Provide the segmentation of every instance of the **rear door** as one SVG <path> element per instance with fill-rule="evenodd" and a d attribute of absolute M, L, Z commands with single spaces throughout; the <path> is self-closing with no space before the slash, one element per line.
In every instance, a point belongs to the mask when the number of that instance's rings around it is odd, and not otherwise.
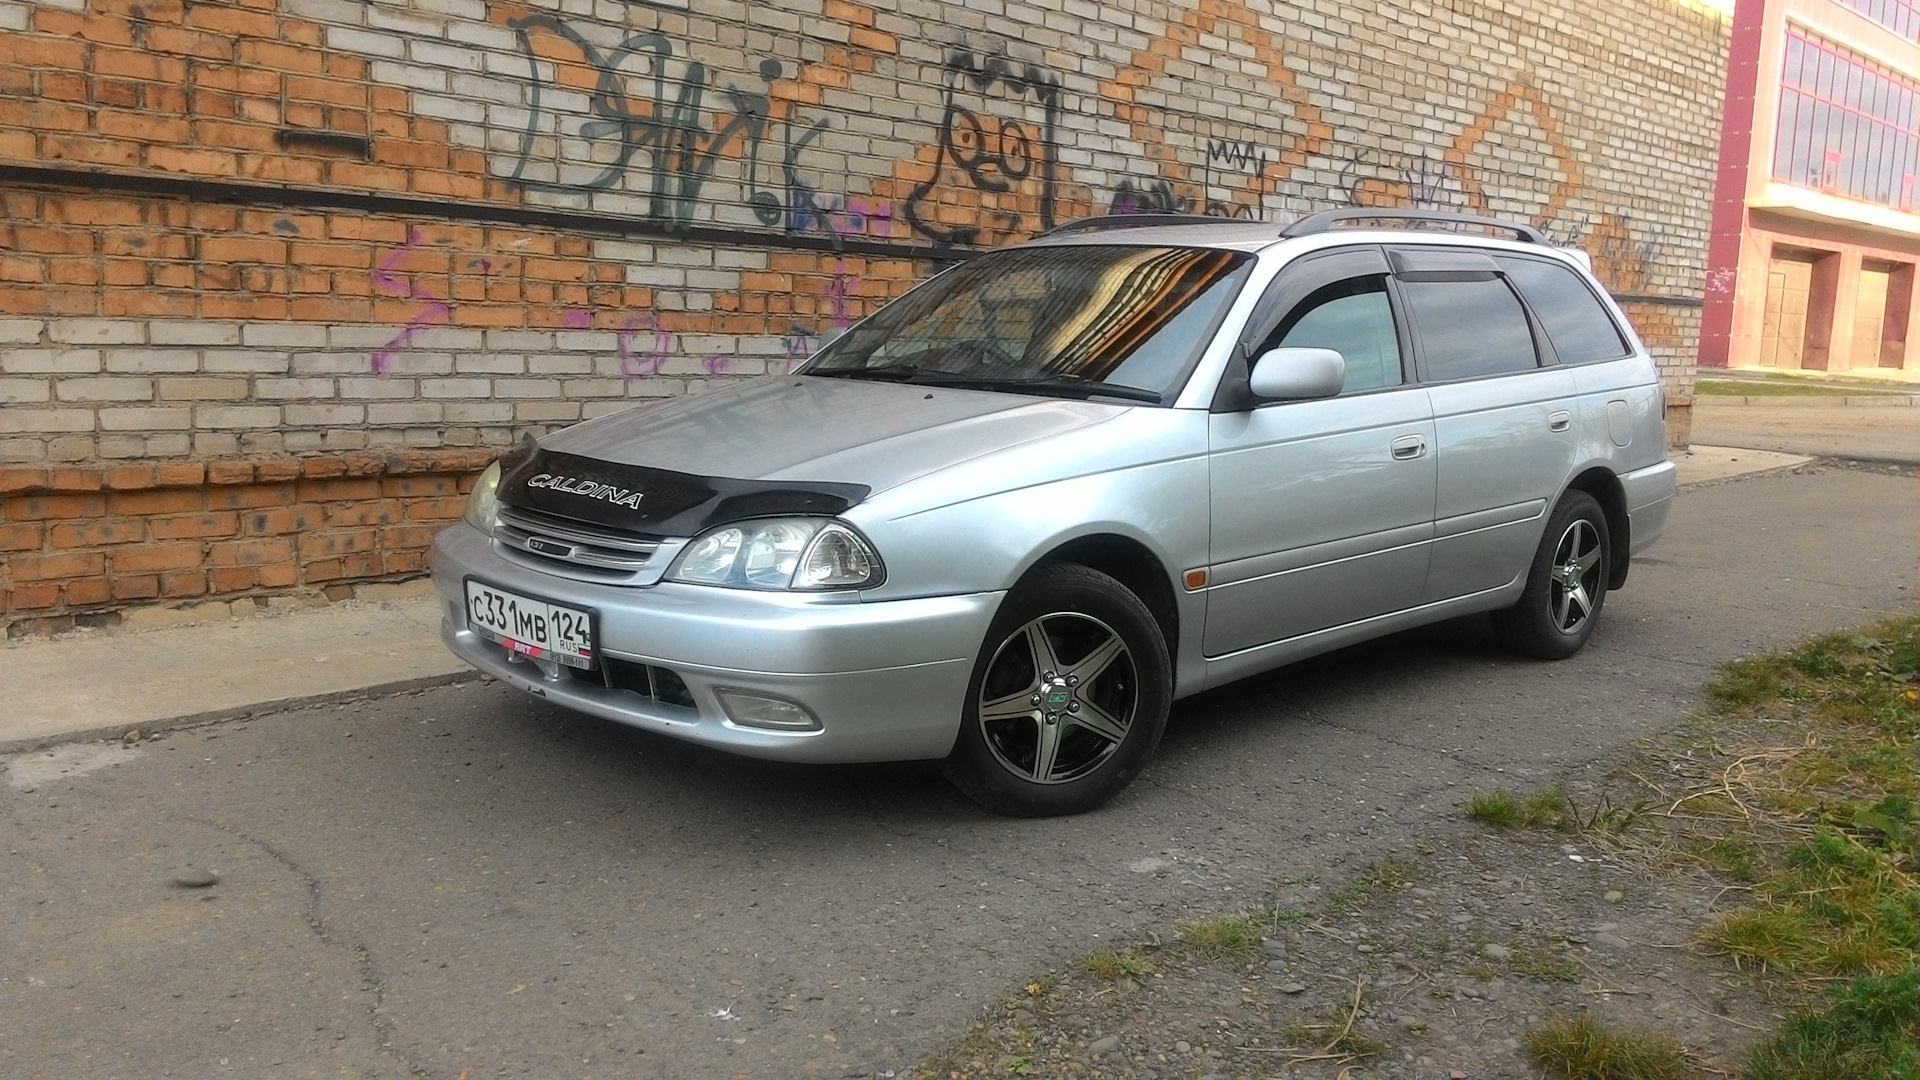
<path fill-rule="evenodd" d="M 1425 581 L 1435 485 L 1434 426 L 1425 390 L 1413 383 L 1382 249 L 1368 245 L 1307 257 L 1288 267 L 1275 281 L 1248 327 L 1252 358 L 1281 345 L 1334 348 L 1347 359 L 1347 386 L 1339 396 L 1325 400 L 1256 403 L 1231 397 L 1234 379 L 1244 388 L 1246 363 L 1239 357 L 1223 382 L 1223 397 L 1210 418 L 1212 549 L 1204 652 L 1216 657 L 1413 606 Z"/>
<path fill-rule="evenodd" d="M 1405 300 L 1418 366 L 1432 403 L 1436 433 L 1437 473 L 1434 539 L 1423 599 L 1432 603 L 1509 585 L 1526 571 L 1553 501 L 1570 475 L 1579 445 L 1578 389 L 1572 371 L 1553 363 L 1549 345 L 1501 267 L 1484 251 L 1421 246 L 1391 250 L 1396 288 Z"/>

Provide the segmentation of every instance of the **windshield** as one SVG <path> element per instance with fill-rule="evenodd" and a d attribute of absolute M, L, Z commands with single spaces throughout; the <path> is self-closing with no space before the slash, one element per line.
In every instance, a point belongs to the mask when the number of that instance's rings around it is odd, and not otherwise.
<path fill-rule="evenodd" d="M 1108 396 L 1158 403 L 1176 390 L 1222 310 L 1237 292 L 1253 259 L 1244 253 L 1209 249 L 1114 245 L 1029 248 L 987 253 L 957 267 L 884 307 L 822 351 L 802 371 L 807 375 L 890 380 L 1083 397 Z"/>

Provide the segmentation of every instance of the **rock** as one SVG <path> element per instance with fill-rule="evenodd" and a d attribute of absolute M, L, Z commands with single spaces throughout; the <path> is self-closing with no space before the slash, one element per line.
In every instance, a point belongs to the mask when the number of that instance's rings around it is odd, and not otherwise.
<path fill-rule="evenodd" d="M 173 881 L 178 886 L 188 888 L 203 888 L 211 886 L 217 883 L 219 879 L 217 875 L 209 870 L 190 866 L 182 869 L 174 875 Z"/>
<path fill-rule="evenodd" d="M 1448 917 L 1448 922 L 1457 925 L 1464 925 L 1473 921 L 1473 916 L 1466 914 L 1457 914 Z"/>
<path fill-rule="evenodd" d="M 1289 995 L 1296 995 L 1302 993 L 1307 988 L 1304 984 L 1297 982 L 1292 982 L 1278 986 L 1278 992 Z"/>
<path fill-rule="evenodd" d="M 1177 1040 L 1174 1045 L 1175 1052 L 1182 1055 L 1190 1054 L 1192 1050 L 1191 1044 L 1184 1040 Z"/>
<path fill-rule="evenodd" d="M 1095 1040 L 1089 1044 L 1089 1053 L 1096 1056 L 1107 1054 L 1116 1050 L 1120 1041 L 1118 1035 L 1107 1035 Z"/>
<path fill-rule="evenodd" d="M 1512 952 L 1506 947 L 1498 944 L 1490 943 L 1483 946 L 1482 953 L 1488 958 L 1494 960 L 1505 960 L 1510 958 Z"/>
<path fill-rule="evenodd" d="M 129 744 L 140 742 L 143 733 L 138 729 L 134 729 L 127 732 L 123 735 L 123 741 Z"/>
<path fill-rule="evenodd" d="M 1624 898 L 1624 893 L 1619 890 L 1609 890 L 1604 893 L 1603 899 L 1607 902 L 1614 903 L 1621 902 Z"/>
<path fill-rule="evenodd" d="M 1287 945 L 1282 941 L 1270 938 L 1264 938 L 1261 942 L 1261 948 L 1271 956 L 1283 958 L 1287 955 Z"/>
<path fill-rule="evenodd" d="M 1594 936 L 1594 943 L 1607 948 L 1623 949 L 1628 947 L 1629 943 L 1624 939 L 1613 933 L 1599 933 Z"/>
<path fill-rule="evenodd" d="M 1284 972 L 1288 966 L 1285 960 L 1281 959 L 1276 959 L 1269 961 L 1266 965 L 1266 970 L 1273 972 Z"/>

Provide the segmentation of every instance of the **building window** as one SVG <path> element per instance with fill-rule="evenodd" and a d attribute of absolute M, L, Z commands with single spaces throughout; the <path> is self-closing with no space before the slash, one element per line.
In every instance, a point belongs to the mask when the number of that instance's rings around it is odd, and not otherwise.
<path fill-rule="evenodd" d="M 1920 7 L 1911 0 L 1838 0 L 1842 5 L 1852 9 L 1910 40 L 1920 41 Z"/>
<path fill-rule="evenodd" d="M 1777 180 L 1912 212 L 1916 177 L 1920 167 L 1920 85 L 1863 62 L 1838 48 L 1791 30 L 1787 36 L 1772 175 Z"/>

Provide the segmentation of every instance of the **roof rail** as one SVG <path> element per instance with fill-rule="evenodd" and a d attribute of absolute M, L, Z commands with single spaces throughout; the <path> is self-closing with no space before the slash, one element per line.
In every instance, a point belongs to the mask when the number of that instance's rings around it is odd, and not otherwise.
<path fill-rule="evenodd" d="M 1475 215 L 1423 210 L 1377 209 L 1336 209 L 1313 214 L 1296 220 L 1280 234 L 1287 238 L 1324 233 L 1344 222 L 1394 221 L 1412 223 L 1426 222 L 1455 225 L 1468 225 L 1511 232 L 1521 241 L 1551 246 L 1551 241 L 1542 231 L 1530 225 Z"/>
<path fill-rule="evenodd" d="M 1172 225 L 1220 224 L 1230 223 L 1247 224 L 1240 219 L 1198 214 L 1158 213 L 1117 213 L 1086 217 L 1065 223 L 1045 232 L 1041 236 L 1057 236 L 1114 229 Z"/>

